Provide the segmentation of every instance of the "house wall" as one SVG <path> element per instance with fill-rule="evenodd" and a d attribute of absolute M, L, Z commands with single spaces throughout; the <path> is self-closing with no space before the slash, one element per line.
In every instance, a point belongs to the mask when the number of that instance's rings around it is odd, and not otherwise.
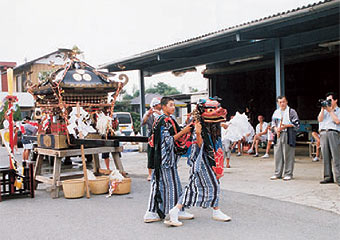
<path fill-rule="evenodd" d="M 1 84 L 2 88 L 1 86 L 1 91 L 6 92 L 8 91 L 7 75 L 7 72 L 2 72 L 1 75 Z"/>
<path fill-rule="evenodd" d="M 33 64 L 31 68 L 32 74 L 30 74 L 30 80 L 34 83 L 38 83 L 39 73 L 45 71 L 49 71 L 53 69 L 57 69 L 61 67 L 57 65 L 55 65 L 53 66 L 49 64 Z"/>
<path fill-rule="evenodd" d="M 53 66 L 49 64 L 35 64 L 28 66 L 24 69 L 15 71 L 14 75 L 15 83 L 15 91 L 25 92 L 26 90 L 24 89 L 25 81 L 29 80 L 33 83 L 38 83 L 39 75 L 40 72 L 47 71 L 51 71 L 49 70 L 60 68 L 60 65 L 55 65 Z M 20 88 L 19 84 L 22 84 L 23 88 Z"/>

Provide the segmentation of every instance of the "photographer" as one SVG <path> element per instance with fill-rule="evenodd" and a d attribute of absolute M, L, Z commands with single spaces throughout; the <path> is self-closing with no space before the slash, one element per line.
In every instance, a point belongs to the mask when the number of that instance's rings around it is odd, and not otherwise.
<path fill-rule="evenodd" d="M 321 106 L 321 110 L 318 116 L 318 120 L 320 124 L 320 135 L 321 149 L 324 161 L 324 179 L 319 183 L 322 184 L 333 183 L 334 181 L 332 169 L 332 158 L 335 166 L 335 176 L 338 184 L 340 187 L 340 109 L 338 106 L 338 96 L 334 92 L 326 93 L 326 100 L 320 100 Z"/>

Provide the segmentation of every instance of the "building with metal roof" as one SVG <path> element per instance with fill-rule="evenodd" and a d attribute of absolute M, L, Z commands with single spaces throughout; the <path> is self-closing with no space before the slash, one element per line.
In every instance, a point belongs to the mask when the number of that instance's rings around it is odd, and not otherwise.
<path fill-rule="evenodd" d="M 264 111 L 267 117 L 275 106 L 275 96 L 288 94 L 292 104 L 299 109 L 303 109 L 316 99 L 328 89 L 340 92 L 339 81 L 339 46 L 340 42 L 339 31 L 339 0 L 326 0 L 321 2 L 291 10 L 214 32 L 135 55 L 130 57 L 102 65 L 101 68 L 107 68 L 110 72 L 114 71 L 141 70 L 141 94 L 144 90 L 144 77 L 168 71 L 181 70 L 200 65 L 207 65 L 203 75 L 209 79 L 209 94 L 212 96 L 216 94 L 227 100 L 222 103 L 225 107 L 237 111 L 235 107 L 229 105 L 234 101 L 227 96 L 240 98 L 239 105 L 245 105 L 252 102 L 259 106 L 270 103 Z M 262 97 L 261 102 L 250 101 L 258 96 L 267 96 L 266 100 Z M 315 113 L 311 110 L 303 118 L 308 119 Z M 264 87 L 251 91 L 256 84 Z M 315 77 L 315 70 L 320 70 L 319 78 Z M 307 77 L 312 79 L 310 81 L 302 80 Z M 315 95 L 315 98 L 309 98 L 308 95 Z M 296 89 L 303 92 L 301 95 Z M 290 70 L 287 76 L 286 70 Z M 318 81 L 324 83 L 318 85 Z M 324 77 L 328 78 L 326 83 Z M 309 93 L 303 91 L 308 89 Z M 312 87 L 315 82 L 315 89 Z M 249 88 L 245 87 L 249 83 Z M 239 87 L 235 88 L 238 83 Z"/>

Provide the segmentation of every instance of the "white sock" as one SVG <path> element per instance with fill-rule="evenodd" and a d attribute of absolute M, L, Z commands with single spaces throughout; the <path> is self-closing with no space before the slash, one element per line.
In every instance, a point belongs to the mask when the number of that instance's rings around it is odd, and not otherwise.
<path fill-rule="evenodd" d="M 171 210 L 178 214 L 180 210 L 181 209 L 176 208 L 178 207 L 176 206 Z"/>

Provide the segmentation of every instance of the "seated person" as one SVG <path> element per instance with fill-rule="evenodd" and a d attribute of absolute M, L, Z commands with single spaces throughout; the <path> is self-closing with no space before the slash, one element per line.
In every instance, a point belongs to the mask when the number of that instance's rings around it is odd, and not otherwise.
<path fill-rule="evenodd" d="M 244 148 L 248 146 L 252 143 L 253 137 L 255 133 L 254 129 L 249 122 L 247 132 L 244 134 L 242 139 L 238 141 L 237 142 L 238 150 L 238 154 L 235 156 L 241 156 L 241 152 L 242 154 L 246 149 Z"/>
<path fill-rule="evenodd" d="M 224 155 L 224 160 L 226 160 L 226 168 L 230 168 L 230 164 L 231 148 L 232 143 L 231 140 L 226 138 L 226 135 L 228 130 L 229 122 L 225 122 L 227 123 L 221 123 L 222 131 L 222 140 Z"/>
<path fill-rule="evenodd" d="M 255 153 L 254 157 L 258 157 L 259 156 L 258 151 L 258 146 L 260 142 L 266 142 L 267 138 L 267 128 L 268 124 L 265 122 L 264 121 L 264 117 L 261 115 L 259 115 L 258 118 L 259 123 L 257 124 L 256 129 L 256 135 L 254 136 L 252 145 L 248 152 L 250 154 L 254 152 L 254 145 L 255 147 Z"/>
<path fill-rule="evenodd" d="M 318 132 L 314 131 L 312 132 L 312 136 L 316 142 L 316 154 L 312 161 L 315 162 L 319 161 L 320 151 L 320 134 Z"/>
<path fill-rule="evenodd" d="M 266 131 L 267 137 L 267 142 L 266 153 L 261 157 L 264 158 L 269 158 L 269 152 L 272 144 L 274 140 L 274 135 L 271 129 L 271 123 L 268 123 Z"/>

